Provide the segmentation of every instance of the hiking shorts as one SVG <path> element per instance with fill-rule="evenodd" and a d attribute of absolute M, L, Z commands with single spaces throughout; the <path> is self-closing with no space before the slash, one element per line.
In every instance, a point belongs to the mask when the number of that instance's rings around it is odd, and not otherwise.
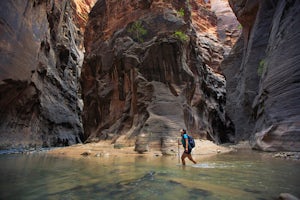
<path fill-rule="evenodd" d="M 189 154 L 191 154 L 192 149 L 190 148 L 188 148 L 188 151 L 184 150 L 184 153 Z"/>

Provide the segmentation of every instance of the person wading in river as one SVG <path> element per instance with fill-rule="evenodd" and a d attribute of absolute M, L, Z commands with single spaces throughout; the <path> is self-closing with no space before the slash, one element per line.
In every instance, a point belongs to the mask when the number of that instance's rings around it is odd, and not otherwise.
<path fill-rule="evenodd" d="M 192 149 L 192 147 L 190 147 L 188 140 L 188 134 L 187 134 L 185 129 L 180 129 L 181 137 L 181 143 L 183 145 L 184 149 L 184 151 L 181 157 L 182 163 L 184 166 L 185 164 L 185 158 L 188 157 L 188 159 L 192 161 L 195 165 L 196 163 L 196 162 L 192 157 L 191 153 Z M 180 146 L 180 143 L 178 143 L 179 144 Z"/>

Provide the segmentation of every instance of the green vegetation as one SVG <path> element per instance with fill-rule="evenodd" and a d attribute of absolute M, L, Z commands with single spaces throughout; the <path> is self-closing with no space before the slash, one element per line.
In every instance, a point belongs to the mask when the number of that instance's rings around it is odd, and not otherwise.
<path fill-rule="evenodd" d="M 184 33 L 181 31 L 175 31 L 174 36 L 178 38 L 179 39 L 184 42 L 188 40 L 188 36 Z"/>
<path fill-rule="evenodd" d="M 141 21 L 137 21 L 135 22 L 134 22 L 128 30 L 129 33 L 133 34 L 134 39 L 138 40 L 139 42 L 143 42 L 143 38 L 142 37 L 147 34 L 147 31 L 143 26 Z"/>
<path fill-rule="evenodd" d="M 177 13 L 180 17 L 184 17 L 185 13 L 183 8 L 180 8 L 179 12 L 178 10 Z"/>
<path fill-rule="evenodd" d="M 237 30 L 242 30 L 242 28 L 243 28 L 241 24 L 239 24 L 237 28 L 239 29 Z"/>
<path fill-rule="evenodd" d="M 123 144 L 114 144 L 114 149 L 121 149 L 125 147 Z"/>
<path fill-rule="evenodd" d="M 259 63 L 259 65 L 257 71 L 258 76 L 260 76 L 261 77 L 263 73 L 264 72 L 266 67 L 265 62 L 265 61 L 263 58 Z"/>

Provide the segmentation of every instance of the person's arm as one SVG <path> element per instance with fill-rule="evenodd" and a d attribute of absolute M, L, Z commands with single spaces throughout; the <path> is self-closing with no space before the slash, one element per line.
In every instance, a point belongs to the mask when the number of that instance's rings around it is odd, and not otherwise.
<path fill-rule="evenodd" d="M 178 138 L 178 145 L 182 145 L 181 140 L 182 139 Z"/>
<path fill-rule="evenodd" d="M 186 146 L 185 144 L 185 150 L 188 151 L 188 145 L 189 147 L 188 138 L 185 138 L 185 142 Z"/>

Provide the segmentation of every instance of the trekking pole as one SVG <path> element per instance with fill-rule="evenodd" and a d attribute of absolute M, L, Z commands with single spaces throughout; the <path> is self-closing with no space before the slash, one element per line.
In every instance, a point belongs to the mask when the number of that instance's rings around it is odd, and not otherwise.
<path fill-rule="evenodd" d="M 178 162 L 180 165 L 180 154 L 179 141 L 179 137 L 177 142 L 178 146 Z"/>

